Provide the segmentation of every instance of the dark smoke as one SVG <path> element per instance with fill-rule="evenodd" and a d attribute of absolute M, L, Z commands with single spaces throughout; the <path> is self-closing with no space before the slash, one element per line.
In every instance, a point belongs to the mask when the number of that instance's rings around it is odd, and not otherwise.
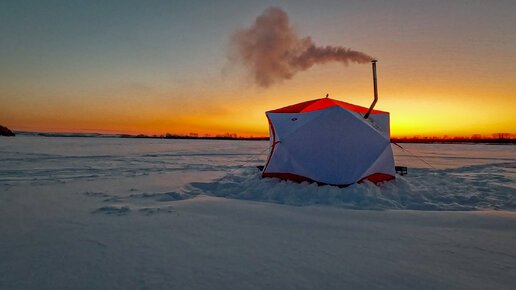
<path fill-rule="evenodd" d="M 266 87 L 283 80 L 292 78 L 297 72 L 306 70 L 316 64 L 331 62 L 340 62 L 346 65 L 351 62 L 358 63 L 367 63 L 371 61 L 372 57 L 364 53 L 343 47 L 328 46 L 320 47 L 316 46 L 310 37 L 299 38 L 293 28 L 289 26 L 289 21 L 287 13 L 278 7 L 272 7 L 265 10 L 263 14 L 257 17 L 251 28 L 237 31 L 232 37 L 230 58 L 238 60 L 249 69 L 256 83 L 261 86 Z"/>

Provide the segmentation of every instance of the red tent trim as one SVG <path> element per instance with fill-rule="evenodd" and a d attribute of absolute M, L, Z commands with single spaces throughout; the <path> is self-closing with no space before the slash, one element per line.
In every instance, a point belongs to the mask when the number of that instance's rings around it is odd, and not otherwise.
<path fill-rule="evenodd" d="M 321 98 L 296 104 L 273 110 L 267 111 L 270 113 L 303 113 L 308 112 L 325 109 L 330 107 L 339 106 L 351 111 L 359 113 L 367 113 L 368 108 L 329 98 Z M 390 114 L 387 112 L 377 110 L 373 110 L 370 114 Z"/>
<path fill-rule="evenodd" d="M 262 177 L 274 178 L 278 178 L 282 180 L 290 180 L 299 183 L 303 182 L 316 183 L 319 185 L 328 185 L 342 187 L 346 187 L 352 184 L 343 184 L 345 185 L 337 184 L 330 184 L 316 181 L 304 176 L 288 173 L 262 173 Z M 357 183 L 362 183 L 367 180 L 374 183 L 378 185 L 380 183 L 386 181 L 395 179 L 395 177 L 391 175 L 380 173 L 376 173 L 363 178 Z"/>
<path fill-rule="evenodd" d="M 380 173 L 375 173 L 373 174 L 368 176 L 361 179 L 358 183 L 362 183 L 367 180 L 376 184 L 386 181 L 387 181 L 395 179 L 395 176 L 393 176 L 388 174 Z"/>

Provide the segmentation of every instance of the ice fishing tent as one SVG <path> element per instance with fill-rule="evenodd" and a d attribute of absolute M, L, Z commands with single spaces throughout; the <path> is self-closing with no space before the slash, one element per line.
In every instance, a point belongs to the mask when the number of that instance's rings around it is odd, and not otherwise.
<path fill-rule="evenodd" d="M 271 149 L 265 166 L 262 172 L 262 177 L 276 177 L 290 180 L 316 182 L 322 184 L 340 185 L 344 186 L 367 180 L 377 183 L 383 181 L 393 179 L 395 175 L 394 159 L 390 141 L 389 113 L 376 110 L 371 111 L 369 116 L 366 120 L 363 115 L 369 112 L 367 108 L 328 98 L 321 98 L 265 112 L 269 122 Z"/>

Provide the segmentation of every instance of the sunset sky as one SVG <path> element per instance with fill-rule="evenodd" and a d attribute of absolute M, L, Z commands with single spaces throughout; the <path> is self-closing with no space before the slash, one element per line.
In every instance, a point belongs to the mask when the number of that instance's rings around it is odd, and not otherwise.
<path fill-rule="evenodd" d="M 270 6 L 280 7 L 287 12 L 300 37 L 311 36 L 315 44 L 351 47 L 378 58 L 379 100 L 375 109 L 391 112 L 391 136 L 466 136 L 501 132 L 516 133 L 516 1 L 506 1 L 193 1 L 1 1 L 0 6 L 0 124 L 19 131 L 123 133 L 136 134 L 190 133 L 211 134 L 235 133 L 245 136 L 268 136 L 268 126 L 264 111 L 324 96 L 328 92 L 332 98 L 368 107 L 372 100 L 371 66 L 367 64 L 351 64 L 347 66 L 337 63 L 317 65 L 280 83 L 265 88 L 255 85 L 242 67 L 230 63 L 227 57 L 229 39 L 236 30 L 251 26 L 257 16 Z"/>

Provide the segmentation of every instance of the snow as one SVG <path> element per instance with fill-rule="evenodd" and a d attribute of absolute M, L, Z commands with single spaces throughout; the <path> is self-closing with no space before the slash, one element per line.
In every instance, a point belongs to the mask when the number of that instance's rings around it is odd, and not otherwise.
<path fill-rule="evenodd" d="M 341 188 L 260 178 L 256 165 L 264 165 L 269 142 L 249 141 L 183 140 L 18 136 L 0 140 L 0 289 L 228 289 L 284 289 L 401 288 L 512 289 L 516 278 L 516 146 L 490 145 L 400 144 L 409 151 L 421 157 L 432 167 L 393 145 L 397 165 L 409 166 L 409 174 L 378 186 L 368 183 Z"/>

